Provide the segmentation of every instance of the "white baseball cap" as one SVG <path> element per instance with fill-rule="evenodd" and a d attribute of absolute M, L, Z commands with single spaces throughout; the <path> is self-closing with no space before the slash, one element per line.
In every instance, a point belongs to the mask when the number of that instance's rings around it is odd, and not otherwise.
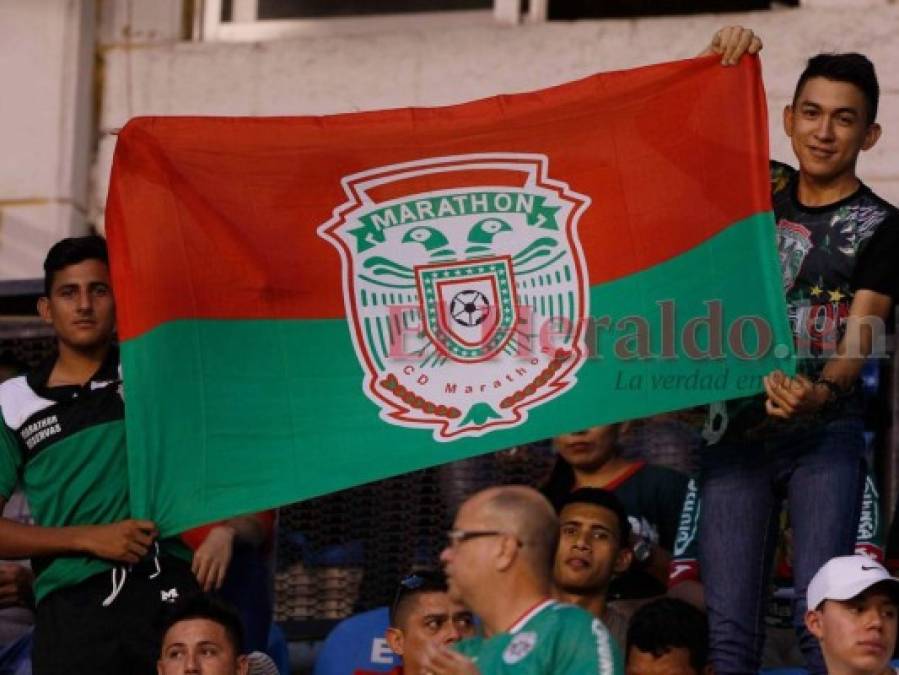
<path fill-rule="evenodd" d="M 899 579 L 894 578 L 880 563 L 864 555 L 851 555 L 832 558 L 819 569 L 812 579 L 807 590 L 807 605 L 810 610 L 817 609 L 824 600 L 848 600 L 857 596 L 872 586 L 882 582 L 891 582 L 895 587 L 892 592 L 899 597 Z"/>

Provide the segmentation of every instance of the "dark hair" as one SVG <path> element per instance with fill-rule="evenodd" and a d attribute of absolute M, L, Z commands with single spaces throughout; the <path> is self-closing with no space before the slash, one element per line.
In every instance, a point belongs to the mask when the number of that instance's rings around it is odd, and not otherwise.
<path fill-rule="evenodd" d="M 797 103 L 802 88 L 809 79 L 819 77 L 838 82 L 844 82 L 854 85 L 861 91 L 865 98 L 867 106 L 867 124 L 872 124 L 876 119 L 879 101 L 879 85 L 873 64 L 867 57 L 858 53 L 852 53 L 826 54 L 822 53 L 810 58 L 796 85 L 793 98 L 793 105 Z"/>
<path fill-rule="evenodd" d="M 617 516 L 619 531 L 619 545 L 627 546 L 630 538 L 631 528 L 626 510 L 618 497 L 611 491 L 599 488 L 586 487 L 578 489 L 559 498 L 554 504 L 557 513 L 561 514 L 562 509 L 569 504 L 584 503 L 594 505 L 611 511 Z"/>
<path fill-rule="evenodd" d="M 108 266 L 108 252 L 105 239 L 97 235 L 90 235 L 86 236 L 66 238 L 59 241 L 50 248 L 44 262 L 44 289 L 46 296 L 50 294 L 55 273 L 69 266 L 91 259 L 99 260 Z"/>
<path fill-rule="evenodd" d="M 399 582 L 395 596 L 389 610 L 389 625 L 396 628 L 409 606 L 410 601 L 422 593 L 437 592 L 447 592 L 448 588 L 445 574 L 441 571 L 434 569 L 426 569 L 413 572 L 406 576 Z"/>
<path fill-rule="evenodd" d="M 244 653 L 244 629 L 239 615 L 233 607 L 216 597 L 205 593 L 196 593 L 176 604 L 164 617 L 160 633 L 162 639 L 175 624 L 194 619 L 206 619 L 222 626 L 235 651 L 239 655 Z"/>
<path fill-rule="evenodd" d="M 690 663 L 697 673 L 701 672 L 707 663 L 708 651 L 708 626 L 705 614 L 691 605 L 681 600 L 670 598 L 660 598 L 643 606 L 633 615 L 627 631 L 626 644 L 626 654 L 630 653 L 631 647 L 658 658 L 675 648 L 686 648 L 690 655 Z"/>

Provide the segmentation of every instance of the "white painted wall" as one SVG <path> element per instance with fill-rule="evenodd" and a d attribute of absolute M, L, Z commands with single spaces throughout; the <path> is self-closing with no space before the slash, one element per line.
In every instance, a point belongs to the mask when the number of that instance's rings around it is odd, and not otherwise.
<path fill-rule="evenodd" d="M 825 50 L 860 50 L 877 63 L 883 89 L 880 118 L 885 130 L 881 143 L 861 160 L 860 175 L 885 197 L 899 204 L 899 13 L 899 7 L 888 0 L 803 0 L 803 8 L 741 14 L 501 26 L 480 20 L 471 26 L 429 26 L 338 37 L 313 35 L 258 43 L 185 42 L 181 0 L 102 0 L 98 24 L 94 24 L 95 0 L 0 0 L 0 143 L 4 158 L 0 165 L 0 279 L 39 276 L 43 253 L 54 239 L 81 231 L 85 218 L 102 228 L 103 210 L 115 137 L 110 132 L 135 115 L 213 114 L 218 115 L 303 115 L 414 105 L 444 105 L 505 92 L 527 91 L 606 70 L 692 56 L 706 43 L 716 28 L 732 22 L 752 26 L 766 39 L 763 61 L 771 112 L 772 156 L 789 161 L 791 154 L 779 126 L 780 113 L 807 55 Z M 94 52 L 101 57 L 99 120 L 91 120 Z M 89 190 L 87 167 L 94 173 Z"/>
<path fill-rule="evenodd" d="M 129 48 L 122 43 L 107 49 L 94 211 L 100 212 L 115 138 L 108 133 L 135 115 L 307 115 L 404 106 L 444 105 L 505 92 L 515 92 L 539 88 L 605 70 L 624 68 L 695 55 L 721 24 L 738 23 L 753 27 L 765 40 L 763 64 L 771 111 L 772 156 L 788 161 L 791 155 L 780 127 L 780 111 L 791 96 L 795 80 L 809 54 L 830 50 L 866 52 L 878 67 L 884 91 L 881 106 L 885 133 L 880 145 L 863 158 L 859 173 L 887 198 L 899 204 L 899 78 L 899 8 L 882 0 L 825 0 L 807 0 L 818 7 L 738 14 L 507 26 L 499 25 L 422 29 L 338 37 L 329 36 L 251 43 L 170 43 Z"/>
<path fill-rule="evenodd" d="M 88 178 L 95 137 L 91 91 L 95 17 L 93 0 L 0 0 L 0 146 L 3 158 L 0 162 L 0 280 L 42 276 L 41 267 L 47 247 L 59 238 L 84 231 L 88 201 Z"/>

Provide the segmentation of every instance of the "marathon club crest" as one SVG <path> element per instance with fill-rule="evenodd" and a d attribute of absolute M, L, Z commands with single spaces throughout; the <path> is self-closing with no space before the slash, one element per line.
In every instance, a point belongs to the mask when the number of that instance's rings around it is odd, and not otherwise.
<path fill-rule="evenodd" d="M 341 254 L 343 293 L 355 350 L 365 373 L 363 387 L 367 396 L 380 407 L 382 420 L 405 427 L 432 429 L 436 440 L 447 441 L 524 423 L 528 410 L 555 398 L 573 386 L 586 354 L 583 319 L 588 316 L 587 274 L 577 235 L 577 221 L 591 201 L 548 175 L 548 157 L 528 154 L 480 154 L 443 157 L 382 167 L 345 177 L 342 184 L 348 199 L 317 232 L 336 247 Z"/>

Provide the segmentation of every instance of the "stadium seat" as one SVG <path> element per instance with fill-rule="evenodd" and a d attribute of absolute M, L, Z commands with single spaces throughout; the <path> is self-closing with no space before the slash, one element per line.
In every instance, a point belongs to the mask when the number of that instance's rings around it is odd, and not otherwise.
<path fill-rule="evenodd" d="M 356 670 L 374 673 L 387 672 L 400 662 L 389 648 L 384 637 L 389 621 L 387 607 L 383 607 L 349 617 L 338 624 L 327 637 L 316 661 L 313 675 L 352 675 Z"/>
<path fill-rule="evenodd" d="M 290 664 L 288 644 L 282 629 L 273 621 L 270 627 L 267 647 L 266 652 L 274 661 L 281 675 L 290 675 Z"/>

